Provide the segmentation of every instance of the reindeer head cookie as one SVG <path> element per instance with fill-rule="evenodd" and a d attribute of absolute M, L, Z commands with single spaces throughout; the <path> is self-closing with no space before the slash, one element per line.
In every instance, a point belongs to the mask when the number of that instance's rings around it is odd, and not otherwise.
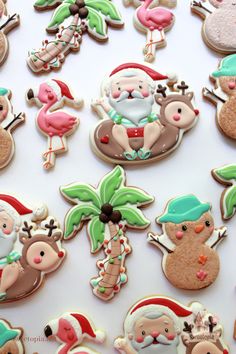
<path fill-rule="evenodd" d="M 22 338 L 23 334 L 23 330 L 22 328 L 18 328 L 12 327 L 10 323 L 4 319 L 0 319 L 0 353 L 3 354 L 25 354 L 25 351 L 23 342 Z"/>

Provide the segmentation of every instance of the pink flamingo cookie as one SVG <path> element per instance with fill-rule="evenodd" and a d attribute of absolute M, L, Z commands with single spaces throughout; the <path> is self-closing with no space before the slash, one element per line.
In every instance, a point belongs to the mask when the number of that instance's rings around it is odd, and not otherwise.
<path fill-rule="evenodd" d="M 44 330 L 45 336 L 50 339 L 54 339 L 62 345 L 57 349 L 56 354 L 99 354 L 98 352 L 86 347 L 80 345 L 85 338 L 96 343 L 103 343 L 105 339 L 105 333 L 100 330 L 96 330 L 93 323 L 88 317 L 81 313 L 74 312 L 72 313 L 65 313 L 60 317 L 49 322 L 46 326 Z"/>
<path fill-rule="evenodd" d="M 79 119 L 76 117 L 69 114 L 63 110 L 59 110 L 66 104 L 67 104 L 76 108 L 80 108 L 83 103 L 83 100 L 75 98 L 71 93 L 71 91 L 68 86 L 63 82 L 55 79 L 51 79 L 39 85 L 38 89 L 34 90 L 30 88 L 27 93 L 27 99 L 30 104 L 32 102 L 41 108 L 37 114 L 36 123 L 39 130 L 48 137 L 48 146 L 47 151 L 42 155 L 45 160 L 43 165 L 45 169 L 51 169 L 55 164 L 56 155 L 66 152 L 68 150 L 66 137 L 73 133 L 79 124 Z"/>
<path fill-rule="evenodd" d="M 169 30 L 173 26 L 175 18 L 173 13 L 167 9 L 158 6 L 160 5 L 164 5 L 168 7 L 175 7 L 177 0 L 162 0 L 158 1 L 154 0 L 139 0 L 142 2 L 135 12 L 134 21 L 136 28 L 142 32 L 147 33 L 147 37 L 146 44 L 143 51 L 145 61 L 150 62 L 154 61 L 155 57 L 155 52 L 158 48 L 166 46 L 165 32 Z M 134 6 L 138 3 L 134 2 Z M 151 6 L 152 4 L 152 8 L 148 8 Z"/>

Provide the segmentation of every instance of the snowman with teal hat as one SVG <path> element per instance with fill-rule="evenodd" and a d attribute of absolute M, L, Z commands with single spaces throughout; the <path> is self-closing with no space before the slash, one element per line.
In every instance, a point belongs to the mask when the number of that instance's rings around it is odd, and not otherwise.
<path fill-rule="evenodd" d="M 165 212 L 155 221 L 162 226 L 163 233 L 160 235 L 154 235 L 151 231 L 148 235 L 148 241 L 159 248 L 163 253 L 163 258 L 162 267 L 165 275 L 170 282 L 177 288 L 192 290 L 196 290 L 207 287 L 213 283 L 218 276 L 220 265 L 219 257 L 216 251 L 217 246 L 226 236 L 226 226 L 215 230 L 214 221 L 211 212 L 211 205 L 200 201 L 195 195 L 185 195 L 180 197 L 175 198 L 168 202 Z"/>
<path fill-rule="evenodd" d="M 10 324 L 6 321 L 4 320 L 0 320 L 0 353 L 23 354 L 25 353 L 21 338 L 23 334 L 23 330 L 20 328 L 12 328 Z"/>
<path fill-rule="evenodd" d="M 221 131 L 227 136 L 232 139 L 236 139 L 236 54 L 232 54 L 222 59 L 218 68 L 218 69 L 211 74 L 210 79 L 214 84 L 214 89 L 210 90 L 207 88 L 203 88 L 203 96 L 217 107 L 217 112 L 216 116 L 217 120 L 217 124 Z"/>

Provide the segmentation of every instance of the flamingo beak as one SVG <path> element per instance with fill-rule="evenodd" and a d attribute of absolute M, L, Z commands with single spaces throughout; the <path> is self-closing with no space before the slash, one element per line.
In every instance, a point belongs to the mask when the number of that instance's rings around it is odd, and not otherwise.
<path fill-rule="evenodd" d="M 48 324 L 44 329 L 44 333 L 47 338 L 53 335 L 53 333 L 51 328 Z"/>
<path fill-rule="evenodd" d="M 29 89 L 27 93 L 27 99 L 30 100 L 34 98 L 34 93 L 32 89 Z"/>

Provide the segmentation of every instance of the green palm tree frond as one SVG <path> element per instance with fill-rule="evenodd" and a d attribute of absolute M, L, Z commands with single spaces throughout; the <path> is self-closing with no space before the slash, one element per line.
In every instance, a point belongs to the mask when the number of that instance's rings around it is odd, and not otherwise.
<path fill-rule="evenodd" d="M 105 232 L 105 224 L 101 222 L 100 223 L 99 216 L 94 216 L 89 222 L 87 226 L 87 229 L 91 245 L 91 252 L 94 253 L 100 250 L 100 249 L 103 245 L 104 240 L 105 236 L 104 234 Z"/>
<path fill-rule="evenodd" d="M 85 4 L 88 9 L 91 8 L 92 8 L 97 11 L 102 13 L 104 16 L 108 17 L 112 20 L 123 23 L 122 18 L 120 13 L 114 4 L 109 0 L 98 0 L 100 1 L 94 0 L 85 0 Z"/>
<path fill-rule="evenodd" d="M 34 6 L 41 7 L 46 7 L 51 5 L 56 2 L 54 1 L 56 0 L 37 0 L 34 4 Z"/>
<path fill-rule="evenodd" d="M 122 217 L 122 219 L 126 224 L 126 226 L 131 227 L 145 228 L 150 225 L 150 221 L 147 219 L 145 217 L 141 211 L 141 210 L 133 208 L 130 206 L 123 206 L 118 209 L 121 213 Z"/>
<path fill-rule="evenodd" d="M 225 182 L 232 180 L 236 180 L 236 165 L 234 164 L 230 164 L 232 165 L 227 165 L 220 168 L 214 169 L 213 171 L 213 175 L 217 178 L 223 181 L 227 181 Z"/>
<path fill-rule="evenodd" d="M 151 203 L 154 199 L 153 197 L 141 190 L 133 187 L 123 187 L 123 188 L 117 191 L 113 196 L 110 201 L 110 203 L 114 208 L 117 207 L 127 205 L 125 204 L 130 204 L 139 206 Z"/>
<path fill-rule="evenodd" d="M 104 176 L 99 185 L 99 191 L 102 204 L 109 203 L 111 199 L 114 194 L 120 187 L 124 185 L 125 180 L 125 176 L 124 171 L 120 166 L 116 166 L 111 172 Z"/>
<path fill-rule="evenodd" d="M 73 201 L 73 202 L 78 203 L 78 201 L 85 202 L 89 202 L 93 203 L 93 205 L 100 209 L 101 207 L 101 201 L 95 189 L 91 186 L 87 184 L 83 184 L 75 183 L 76 184 L 71 184 L 67 186 L 63 187 L 61 187 L 61 192 L 67 197 Z"/>
<path fill-rule="evenodd" d="M 234 215 L 236 208 L 236 186 L 233 186 L 229 188 L 223 194 L 223 201 L 222 205 L 223 209 L 223 215 L 224 219 L 228 219 L 232 217 Z"/>
<path fill-rule="evenodd" d="M 104 40 L 107 39 L 107 25 L 105 20 L 103 16 L 98 13 L 100 12 L 98 12 L 92 8 L 86 8 L 88 9 L 87 22 L 89 34 L 90 33 Z"/>
<path fill-rule="evenodd" d="M 76 206 L 72 207 L 66 216 L 65 221 L 65 226 L 64 239 L 68 239 L 74 236 L 76 230 L 79 230 L 82 226 L 85 221 L 90 219 L 91 218 L 100 214 L 100 210 L 94 206 L 87 204 L 84 204 Z"/>
<path fill-rule="evenodd" d="M 70 8 L 71 4 L 70 2 L 65 2 L 65 1 L 55 10 L 51 20 L 47 28 L 52 29 L 52 28 L 56 28 L 65 21 L 65 19 L 71 16 Z"/>

